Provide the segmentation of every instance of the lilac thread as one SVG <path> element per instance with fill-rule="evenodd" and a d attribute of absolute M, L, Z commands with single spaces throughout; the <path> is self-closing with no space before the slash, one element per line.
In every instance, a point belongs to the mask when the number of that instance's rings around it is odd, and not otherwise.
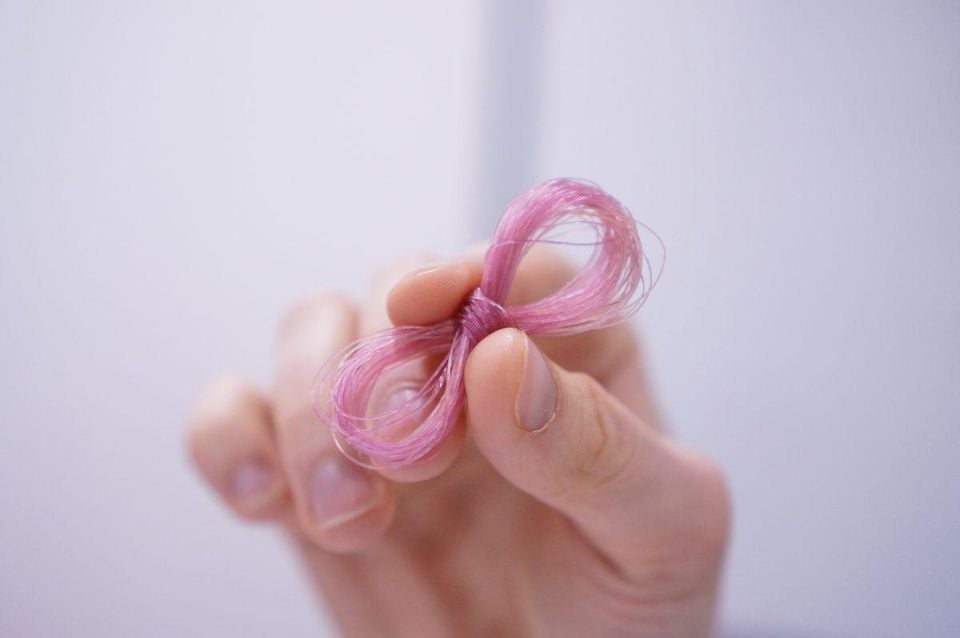
<path fill-rule="evenodd" d="M 455 317 L 427 326 L 401 326 L 362 338 L 330 359 L 316 375 L 312 399 L 315 414 L 332 431 L 340 449 L 357 464 L 384 469 L 402 468 L 431 455 L 451 433 L 465 403 L 464 368 L 470 350 L 486 336 L 504 327 L 513 327 L 535 336 L 563 336 L 601 328 L 623 321 L 639 309 L 657 282 L 663 263 L 655 271 L 641 243 L 638 226 L 656 234 L 637 222 L 622 204 L 593 183 L 571 179 L 554 179 L 540 184 L 511 202 L 501 217 L 486 255 L 480 287 L 474 290 Z M 573 244 L 546 238 L 549 234 L 574 224 L 590 226 L 597 235 L 592 254 L 582 269 L 558 291 L 538 301 L 507 307 L 503 305 L 521 260 L 534 243 Z M 370 416 L 371 403 L 388 375 L 404 365 L 437 355 L 444 358 L 414 395 L 388 411 Z M 318 389 L 330 388 L 320 406 Z"/>

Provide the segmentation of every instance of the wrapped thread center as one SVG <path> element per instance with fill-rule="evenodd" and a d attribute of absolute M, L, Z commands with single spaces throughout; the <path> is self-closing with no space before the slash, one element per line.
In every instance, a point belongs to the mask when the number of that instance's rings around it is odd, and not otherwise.
<path fill-rule="evenodd" d="M 466 339 L 470 349 L 491 333 L 506 327 L 516 327 L 507 309 L 487 297 L 480 288 L 475 288 L 470 295 L 466 303 L 461 309 L 459 314 L 460 332 Z"/>

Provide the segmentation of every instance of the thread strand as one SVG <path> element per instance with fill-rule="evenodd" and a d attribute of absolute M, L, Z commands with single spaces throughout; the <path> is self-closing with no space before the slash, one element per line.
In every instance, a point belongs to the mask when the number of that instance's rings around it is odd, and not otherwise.
<path fill-rule="evenodd" d="M 465 404 L 464 367 L 471 349 L 488 334 L 505 327 L 514 327 L 534 336 L 563 336 L 599 329 L 625 320 L 640 308 L 659 279 L 663 262 L 655 269 L 642 244 L 638 228 L 650 233 L 663 248 L 654 231 L 636 221 L 621 203 L 592 182 L 563 178 L 546 181 L 514 200 L 503 213 L 485 256 L 481 285 L 471 293 L 455 317 L 427 326 L 404 326 L 385 330 L 360 340 L 330 358 L 316 374 L 312 395 L 313 409 L 320 422 L 332 430 L 339 449 L 360 465 L 385 469 L 406 467 L 432 454 L 453 430 Z M 524 254 L 536 243 L 592 246 L 592 252 L 584 267 L 554 294 L 526 304 L 505 306 L 505 299 Z M 563 242 L 547 236 L 572 225 L 584 226 L 596 233 L 596 242 Z M 426 380 L 418 389 L 396 385 L 409 379 L 411 366 L 422 373 L 424 361 L 440 361 L 426 375 Z M 397 405 L 389 397 L 403 397 Z"/>

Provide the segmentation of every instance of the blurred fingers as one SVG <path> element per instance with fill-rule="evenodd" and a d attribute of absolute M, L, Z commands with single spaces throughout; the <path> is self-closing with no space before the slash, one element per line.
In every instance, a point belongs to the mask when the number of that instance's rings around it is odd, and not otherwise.
<path fill-rule="evenodd" d="M 392 261 L 378 271 L 366 293 L 363 299 L 361 312 L 358 323 L 358 334 L 363 336 L 389 328 L 394 325 L 388 313 L 386 301 L 390 290 L 409 273 L 431 268 L 431 264 L 439 263 L 437 259 L 431 255 L 421 254 L 406 257 Z"/>
<path fill-rule="evenodd" d="M 188 421 L 187 440 L 192 460 L 199 471 L 230 508 L 241 517 L 253 520 L 277 517 L 286 499 L 286 487 L 271 429 L 269 410 L 265 398 L 248 384 L 232 379 L 221 379 L 208 387 L 199 397 Z"/>
<path fill-rule="evenodd" d="M 330 432 L 321 425 L 312 412 L 311 389 L 318 369 L 332 356 L 356 337 L 357 312 L 349 301 L 335 294 L 319 294 L 302 300 L 289 311 L 280 328 L 277 341 L 277 360 L 273 407 L 280 453 L 302 532 L 307 539 L 327 550 L 339 552 L 357 551 L 379 538 L 388 527 L 393 514 L 394 496 L 392 485 L 380 476 L 351 462 L 336 449 Z"/>
<path fill-rule="evenodd" d="M 440 263 L 409 272 L 399 278 L 385 296 L 385 306 L 391 319 L 395 325 L 427 325 L 453 316 L 471 291 L 480 285 L 482 270 L 482 261 L 475 259 L 463 259 L 455 261 Z"/>

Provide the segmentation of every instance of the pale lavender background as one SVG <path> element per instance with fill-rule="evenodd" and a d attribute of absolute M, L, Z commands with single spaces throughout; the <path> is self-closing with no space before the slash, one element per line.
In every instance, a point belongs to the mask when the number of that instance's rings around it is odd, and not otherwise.
<path fill-rule="evenodd" d="M 960 506 L 960 274 L 960 5 L 953 3 L 694 3 L 572 2 L 413 3 L 43 2 L 0 0 L 0 582 L 0 636 L 245 636 L 322 634 L 320 619 L 294 563 L 271 531 L 237 525 L 195 481 L 182 457 L 179 426 L 190 395 L 203 379 L 225 367 L 267 381 L 273 324 L 288 298 L 321 284 L 359 291 L 378 261 L 424 247 L 447 253 L 487 232 L 503 199 L 544 176 L 577 175 L 598 180 L 660 232 L 669 248 L 668 272 L 640 320 L 664 407 L 679 436 L 723 461 L 737 498 L 737 529 L 730 559 L 724 615 L 728 622 L 775 636 L 959 636 Z"/>

